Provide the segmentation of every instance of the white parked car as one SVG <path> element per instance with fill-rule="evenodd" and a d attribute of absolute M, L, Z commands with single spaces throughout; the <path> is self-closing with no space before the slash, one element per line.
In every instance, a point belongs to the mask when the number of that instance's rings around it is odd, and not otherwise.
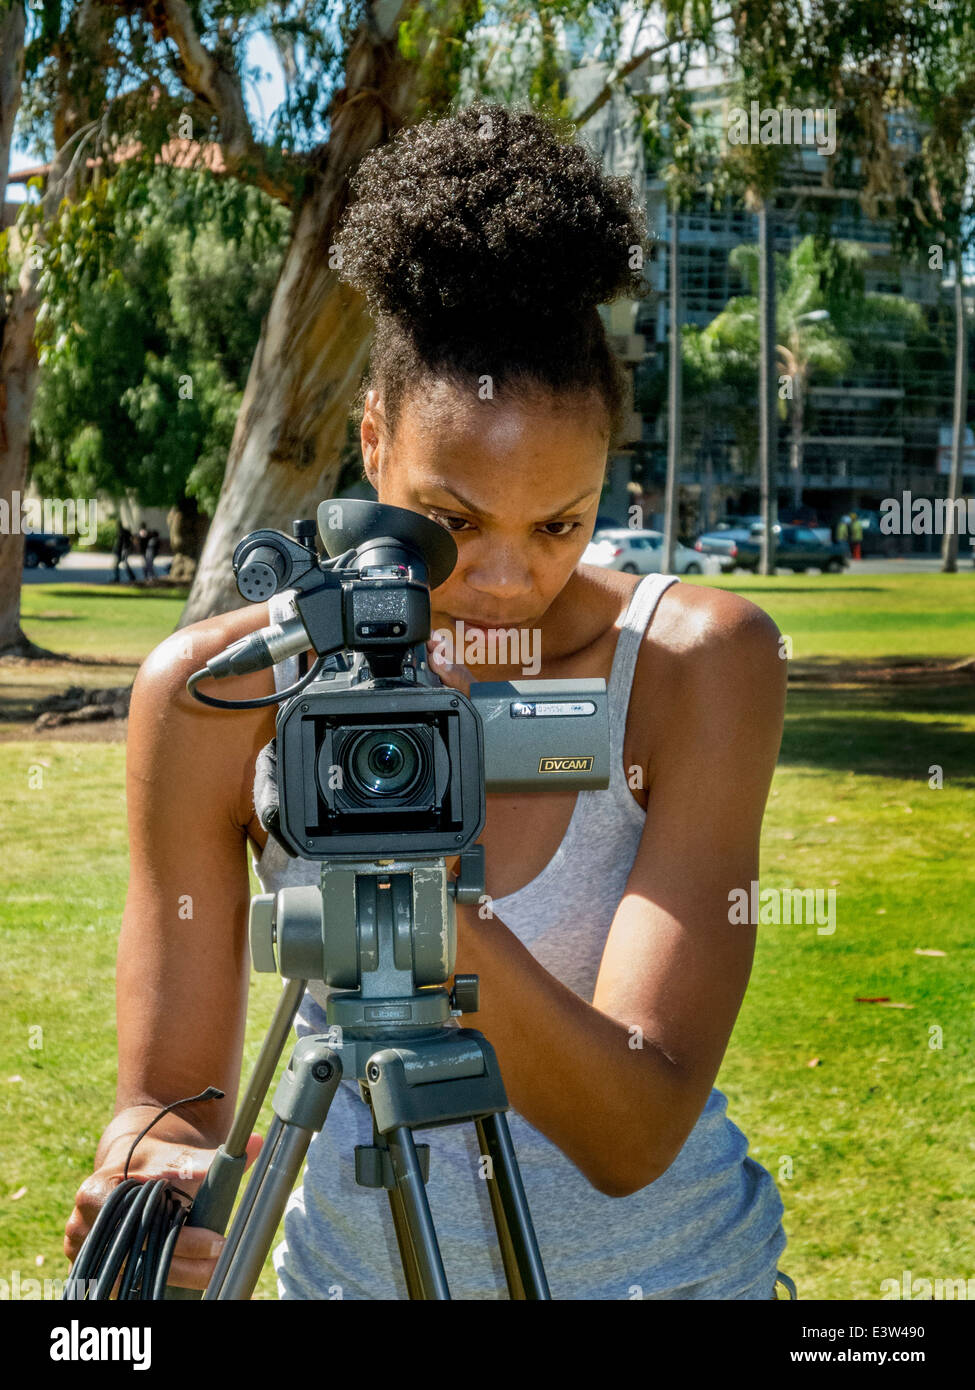
<path fill-rule="evenodd" d="M 660 531 L 616 528 L 597 531 L 581 557 L 583 562 L 631 573 L 659 573 L 662 567 L 663 535 Z M 702 554 L 676 542 L 672 574 L 719 574 L 722 568 L 716 556 Z"/>

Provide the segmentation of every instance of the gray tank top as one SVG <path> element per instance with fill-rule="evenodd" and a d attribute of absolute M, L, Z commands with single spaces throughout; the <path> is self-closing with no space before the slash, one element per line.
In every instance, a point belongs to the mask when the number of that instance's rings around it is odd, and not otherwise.
<path fill-rule="evenodd" d="M 727 1116 L 727 1098 L 715 1087 L 676 1160 L 658 1180 L 624 1199 L 598 1192 L 560 1149 L 513 1108 L 507 1113 L 510 1129 L 553 1299 L 768 1299 L 774 1296 L 778 1258 L 785 1246 L 782 1201 L 769 1172 L 747 1154 L 747 1139 Z M 493 902 L 495 913 L 550 973 L 591 1003 L 605 942 L 631 870 L 646 818 L 628 786 L 623 760 L 623 736 L 638 649 L 660 597 L 677 577 L 649 574 L 635 587 L 622 621 L 608 685 L 612 772 L 608 790 L 579 793 L 566 834 L 552 859 L 528 885 Z M 284 1300 L 406 1299 L 407 1292 L 386 1194 L 354 1183 L 353 1147 L 372 1142 L 371 1118 L 353 1079 L 340 1084 L 323 1130 L 311 1140 L 302 1185 L 293 1191 L 286 1208 L 283 1240 L 273 1252 L 279 1295 Z M 418 1141 L 431 1144 L 428 1196 L 453 1299 L 504 1299 L 508 1295 L 473 1123 L 425 1130 Z M 264 892 L 319 882 L 319 862 L 289 858 L 272 836 L 259 860 L 251 856 Z M 321 1001 L 329 991 L 320 982 L 314 993 L 306 992 L 294 1026 L 299 1037 L 329 1030 Z M 299 679 L 296 657 L 274 668 L 277 690 Z M 291 590 L 269 600 L 271 621 L 284 617 Z"/>

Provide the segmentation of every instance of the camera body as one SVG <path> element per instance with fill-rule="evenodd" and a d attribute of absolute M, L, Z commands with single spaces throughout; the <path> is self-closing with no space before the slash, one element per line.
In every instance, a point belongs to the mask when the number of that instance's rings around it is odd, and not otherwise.
<path fill-rule="evenodd" d="M 470 699 L 441 683 L 428 666 L 425 644 L 431 628 L 431 591 L 447 579 L 457 559 L 456 545 L 446 529 L 413 511 L 354 499 L 329 499 L 318 506 L 317 529 L 330 559 L 319 561 L 310 521 L 295 522 L 295 539 L 267 528 L 250 534 L 236 548 L 232 562 L 241 594 L 253 602 L 288 590 L 294 614 L 237 643 L 206 666 L 212 676 L 243 673 L 313 647 L 318 656 L 314 671 L 282 698 L 277 717 L 274 779 L 278 801 L 261 820 L 292 856 L 313 859 L 440 858 L 461 853 L 476 840 L 484 825 L 486 793 L 605 789 L 609 784 L 609 734 L 606 684 L 602 679 L 481 682 L 472 685 Z"/>

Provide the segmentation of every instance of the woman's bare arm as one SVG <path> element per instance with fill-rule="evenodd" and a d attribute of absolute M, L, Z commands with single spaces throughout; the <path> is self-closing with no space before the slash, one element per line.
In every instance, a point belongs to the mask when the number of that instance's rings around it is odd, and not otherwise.
<path fill-rule="evenodd" d="M 760 828 L 782 730 L 786 675 L 774 623 L 756 606 L 733 594 L 696 589 L 663 608 L 651 631 L 659 669 L 648 704 L 631 710 L 631 717 L 654 720 L 646 823 L 624 894 L 607 937 L 591 1006 L 548 972 L 506 925 L 493 915 L 482 921 L 477 907 L 457 905 L 457 970 L 481 976 L 480 1009 L 470 1020 L 495 1047 L 512 1105 L 566 1154 L 600 1192 L 625 1197 L 656 1180 L 674 1161 L 707 1102 L 747 986 L 755 944 L 755 927 L 729 924 L 729 892 L 757 878 Z"/>
<path fill-rule="evenodd" d="M 250 965 L 246 932 L 249 898 L 246 827 L 249 786 L 257 750 L 273 734 L 273 712 L 225 712 L 201 706 L 185 689 L 186 678 L 230 642 L 267 621 L 264 605 L 191 626 L 160 644 L 141 666 L 131 694 L 127 756 L 127 794 L 130 854 L 130 877 L 120 936 L 117 971 L 119 1063 L 116 1114 L 135 1106 L 157 1107 L 215 1084 L 226 1098 L 180 1109 L 179 1117 L 205 1140 L 220 1141 L 229 1129 L 240 1072 Z M 271 692 L 271 673 L 265 672 L 205 688 L 223 698 L 244 699 Z"/>
<path fill-rule="evenodd" d="M 139 670 L 130 704 L 127 768 L 130 875 L 117 959 L 118 1080 L 115 1115 L 100 1138 L 92 1174 L 81 1183 L 65 1228 L 64 1253 L 73 1262 L 111 1191 L 121 1182 L 133 1140 L 164 1105 L 215 1084 L 227 1094 L 222 1101 L 202 1103 L 165 1115 L 135 1149 L 129 1174 L 140 1179 L 165 1178 L 194 1193 L 229 1128 L 239 1079 L 249 973 L 245 927 L 248 903 L 246 826 L 251 816 L 251 782 L 257 750 L 273 732 L 273 711 L 231 713 L 209 710 L 186 693 L 185 679 L 217 651 L 267 621 L 266 605 L 206 620 L 172 636 L 153 651 Z M 185 1288 L 205 1289 L 224 1239 L 217 1231 L 185 1226 L 178 1236 L 168 1282 Z M 246 699 L 271 692 L 271 674 L 265 672 L 230 683 L 229 697 Z M 247 1141 L 248 1165 L 256 1157 L 262 1140 L 255 1133 Z"/>

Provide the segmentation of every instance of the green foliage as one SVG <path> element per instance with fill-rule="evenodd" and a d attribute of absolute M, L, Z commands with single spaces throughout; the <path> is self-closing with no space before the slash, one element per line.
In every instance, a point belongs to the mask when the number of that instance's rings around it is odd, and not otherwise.
<path fill-rule="evenodd" d="M 827 93 L 837 110 L 838 147 L 835 174 L 836 185 L 857 186 L 870 214 L 890 217 L 895 248 L 926 264 L 933 246 L 940 246 L 947 266 L 959 249 L 971 248 L 975 225 L 971 172 L 975 159 L 975 0 L 816 0 L 810 7 L 802 45 L 803 67 L 813 88 Z"/>
<path fill-rule="evenodd" d="M 100 516 L 96 529 L 96 538 L 91 550 L 111 553 L 113 548 L 117 532 L 117 518 L 104 518 Z"/>
<path fill-rule="evenodd" d="M 857 244 L 840 242 L 825 244 L 806 236 L 787 257 L 776 255 L 776 341 L 790 354 L 801 371 L 836 377 L 849 367 L 853 359 L 853 343 L 863 347 L 882 328 L 888 340 L 921 327 L 924 318 L 918 305 L 892 295 L 866 294 L 862 269 L 867 254 Z M 755 295 L 734 297 L 701 335 L 711 345 L 714 379 L 749 368 L 757 381 L 758 343 L 758 299 Z M 755 291 L 758 281 L 758 247 L 747 243 L 733 249 L 729 259 Z M 807 316 L 814 313 L 827 315 L 820 321 L 809 321 Z"/>
<path fill-rule="evenodd" d="M 116 497 L 133 487 L 147 505 L 168 505 L 185 495 L 195 497 L 204 511 L 214 511 L 246 377 L 283 255 L 291 217 L 287 211 L 253 188 L 208 174 L 160 167 L 148 175 L 142 167 L 126 165 L 114 177 L 93 185 L 76 204 L 65 203 L 44 249 L 37 341 L 43 370 L 33 417 L 32 472 L 44 492 L 85 495 L 101 489 Z"/>
<path fill-rule="evenodd" d="M 889 356 L 891 340 L 913 338 L 925 328 L 921 307 L 898 296 L 865 292 L 863 268 L 868 253 L 855 243 L 827 243 L 806 236 L 788 256 L 776 255 L 776 340 L 780 347 L 779 371 L 790 375 L 797 368 L 803 379 L 838 377 L 855 361 L 865 369 Z M 706 433 L 709 419 L 731 420 L 744 461 L 752 459 L 757 445 L 757 405 L 759 346 L 758 300 L 754 293 L 735 296 L 705 328 L 686 326 L 682 334 L 684 430 L 689 447 Z M 636 407 L 652 415 L 663 408 L 666 395 L 666 369 L 662 367 L 637 379 Z M 758 282 L 758 247 L 752 243 L 735 247 L 728 258 L 754 292 Z M 777 405 L 781 418 L 787 417 L 788 401 L 780 398 Z M 804 316 L 825 311 L 827 318 L 812 322 Z"/>

